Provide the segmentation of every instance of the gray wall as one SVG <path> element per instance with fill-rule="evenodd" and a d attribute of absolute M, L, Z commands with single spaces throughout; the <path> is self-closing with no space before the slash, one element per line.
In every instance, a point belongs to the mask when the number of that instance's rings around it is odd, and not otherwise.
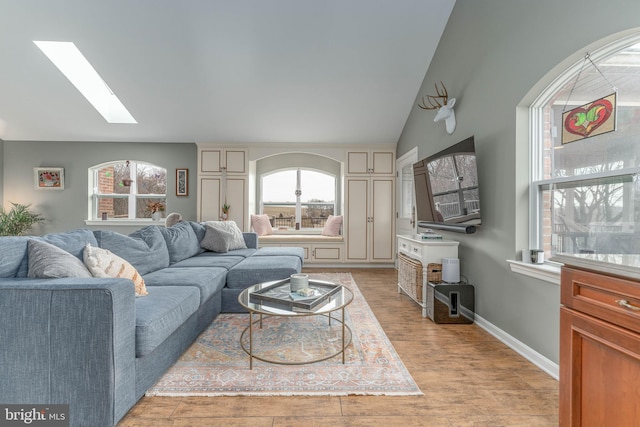
<path fill-rule="evenodd" d="M 196 220 L 197 149 L 195 144 L 143 143 L 48 142 L 19 142 L 5 141 L 3 169 L 4 179 L 4 196 L 3 200 L 5 207 L 11 202 L 29 204 L 48 220 L 42 225 L 33 230 L 34 234 L 65 231 L 77 228 L 110 228 L 106 226 L 94 227 L 85 225 L 88 209 L 88 168 L 97 164 L 117 160 L 135 160 L 146 161 L 167 168 L 167 213 L 180 212 L 185 219 Z M 65 174 L 65 187 L 62 191 L 34 189 L 33 167 L 63 167 Z M 189 168 L 189 195 L 185 197 L 175 197 L 175 168 Z M 139 228 L 135 226 L 125 227 L 110 227 L 115 231 L 127 233 Z"/>
<path fill-rule="evenodd" d="M 415 102 L 423 95 L 435 93 L 434 83 L 442 81 L 446 86 L 450 96 L 456 98 L 457 128 L 451 136 L 446 133 L 444 123 L 434 123 L 435 112 L 413 108 L 398 144 L 398 157 L 417 145 L 420 158 L 434 153 L 471 135 L 475 136 L 482 204 L 483 224 L 475 236 L 443 232 L 448 238 L 459 240 L 462 273 L 476 286 L 476 309 L 480 316 L 553 361 L 558 363 L 559 335 L 559 286 L 512 273 L 506 261 L 517 257 L 520 249 L 528 247 L 528 151 L 526 106 L 530 104 L 534 95 L 564 68 L 583 57 L 587 50 L 602 44 L 602 39 L 618 32 L 640 26 L 640 2 L 612 0 L 604 4 L 595 0 L 540 0 L 536 1 L 512 0 L 458 0 Z"/>
<path fill-rule="evenodd" d="M 0 139 L 0 207 L 3 207 L 3 194 L 4 184 L 3 186 L 4 178 L 4 141 Z"/>

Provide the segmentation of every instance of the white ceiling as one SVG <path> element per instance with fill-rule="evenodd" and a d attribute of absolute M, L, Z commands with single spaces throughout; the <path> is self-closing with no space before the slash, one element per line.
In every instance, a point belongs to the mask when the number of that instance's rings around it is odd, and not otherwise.
<path fill-rule="evenodd" d="M 364 143 L 397 143 L 452 8 L 456 0 L 35 0 L 0 0 L 0 138 L 9 141 L 94 141 L 247 143 L 262 142 Z M 135 125 L 108 124 L 34 44 L 33 40 L 73 41 L 139 123 Z"/>

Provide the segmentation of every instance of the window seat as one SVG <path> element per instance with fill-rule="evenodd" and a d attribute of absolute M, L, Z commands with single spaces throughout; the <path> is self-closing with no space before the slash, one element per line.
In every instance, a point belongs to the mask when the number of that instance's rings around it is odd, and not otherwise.
<path fill-rule="evenodd" d="M 274 235 L 259 236 L 259 243 L 273 243 L 277 244 L 286 243 L 328 243 L 343 242 L 344 238 L 342 235 L 338 236 L 327 236 L 315 234 L 272 234 Z"/>

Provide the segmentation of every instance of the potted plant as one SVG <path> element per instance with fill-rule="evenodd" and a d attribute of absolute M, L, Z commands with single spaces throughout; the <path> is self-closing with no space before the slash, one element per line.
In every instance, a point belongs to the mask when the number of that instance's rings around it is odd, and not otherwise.
<path fill-rule="evenodd" d="M 165 210 L 165 206 L 163 202 L 155 201 L 154 202 L 148 203 L 147 207 L 148 209 L 151 213 L 151 218 L 156 221 L 162 218 L 163 214 Z"/>
<path fill-rule="evenodd" d="M 18 236 L 26 234 L 35 224 L 45 221 L 45 219 L 30 209 L 30 204 L 25 205 L 11 202 L 12 207 L 10 211 L 6 211 L 0 206 L 0 236 Z"/>
<path fill-rule="evenodd" d="M 227 220 L 228 218 L 229 211 L 230 207 L 230 205 L 226 203 L 224 203 L 222 209 L 223 212 L 222 217 L 223 220 Z"/>

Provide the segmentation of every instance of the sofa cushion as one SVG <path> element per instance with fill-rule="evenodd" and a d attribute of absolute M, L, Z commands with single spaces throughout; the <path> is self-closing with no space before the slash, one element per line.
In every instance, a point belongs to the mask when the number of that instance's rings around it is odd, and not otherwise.
<path fill-rule="evenodd" d="M 39 237 L 35 237 L 35 239 L 39 239 L 51 244 L 65 251 L 70 253 L 80 260 L 83 261 L 83 254 L 85 245 L 90 244 L 94 246 L 98 246 L 97 241 L 92 231 L 87 229 L 79 229 L 67 232 L 49 234 Z"/>
<path fill-rule="evenodd" d="M 229 244 L 228 250 L 242 249 L 247 248 L 246 242 L 245 242 L 242 231 L 238 227 L 234 221 L 205 221 L 205 227 L 208 226 L 223 230 L 232 234 L 233 236 Z M 206 230 L 205 232 L 205 238 L 206 236 Z"/>
<path fill-rule="evenodd" d="M 170 268 L 183 267 L 219 267 L 229 269 L 244 259 L 244 256 L 234 256 L 230 255 L 222 256 L 215 256 L 220 255 L 213 252 L 203 252 L 203 253 L 176 263 L 171 265 Z"/>
<path fill-rule="evenodd" d="M 182 268 L 170 267 L 144 275 L 144 279 L 148 290 L 151 292 L 150 288 L 157 286 L 190 286 L 197 287 L 200 291 L 200 304 L 204 303 L 209 298 L 224 287 L 227 270 L 223 268 L 215 267 L 186 267 Z"/>
<path fill-rule="evenodd" d="M 165 240 L 169 255 L 170 265 L 195 255 L 201 252 L 197 237 L 193 229 L 189 223 L 185 222 L 180 222 L 168 228 L 160 227 L 159 229 Z"/>
<path fill-rule="evenodd" d="M 169 266 L 169 255 L 165 239 L 157 226 L 148 226 L 127 235 L 107 230 L 98 230 L 94 231 L 99 247 L 106 249 L 130 262 L 138 272 L 143 275 Z"/>
<path fill-rule="evenodd" d="M 28 264 L 27 249 L 28 237 L 13 236 L 8 237 L 0 237 L 0 278 L 25 277 L 27 276 Z"/>
<path fill-rule="evenodd" d="M 300 247 L 291 246 L 289 247 L 263 247 L 257 250 L 253 256 L 295 256 L 299 257 L 304 262 L 304 248 Z"/>
<path fill-rule="evenodd" d="M 281 256 L 277 257 L 267 256 L 252 256 L 235 265 L 228 273 L 226 286 L 229 288 L 243 289 L 251 285 L 267 281 L 284 279 L 295 273 L 300 273 L 302 266 L 302 260 L 297 256 Z"/>
<path fill-rule="evenodd" d="M 122 258 L 114 254 L 109 250 L 91 246 L 90 244 L 86 244 L 84 251 L 84 263 L 94 277 L 102 277 L 125 278 L 134 282 L 135 296 L 144 296 L 148 295 L 143 278 L 132 265 Z"/>
<path fill-rule="evenodd" d="M 136 310 L 136 330 L 135 334 L 136 346 L 136 357 L 144 357 L 150 353 L 190 317 L 198 308 L 200 304 L 200 293 L 196 287 L 188 286 L 159 286 L 148 288 L 149 294 L 146 298 L 136 298 L 135 302 Z"/>
<path fill-rule="evenodd" d="M 28 277 L 33 278 L 62 278 L 75 277 L 88 278 L 92 277 L 91 273 L 77 257 L 54 245 L 41 240 L 31 239 L 28 242 Z"/>

